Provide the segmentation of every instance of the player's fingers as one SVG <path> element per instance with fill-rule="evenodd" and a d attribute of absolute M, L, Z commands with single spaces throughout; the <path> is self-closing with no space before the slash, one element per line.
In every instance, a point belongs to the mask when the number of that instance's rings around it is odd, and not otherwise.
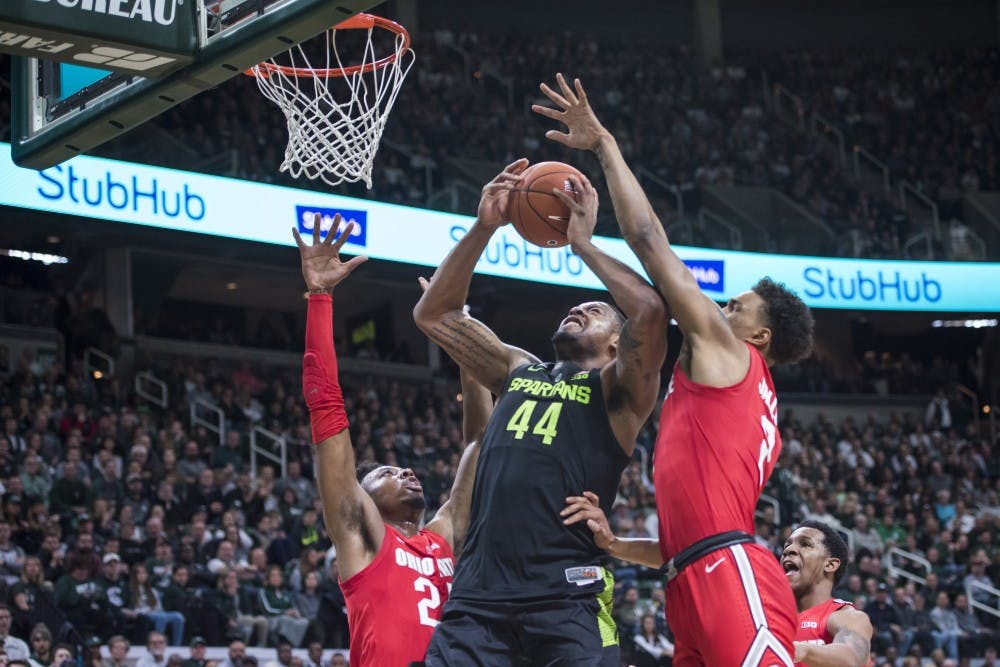
<path fill-rule="evenodd" d="M 418 283 L 422 291 L 426 292 L 430 285 L 430 282 L 426 279 L 422 277 L 418 277 Z"/>
<path fill-rule="evenodd" d="M 581 102 L 586 103 L 588 102 L 587 94 L 586 93 L 579 78 L 574 78 L 574 86 L 578 97 Z"/>
<path fill-rule="evenodd" d="M 541 91 L 551 100 L 559 106 L 565 109 L 571 106 L 567 99 L 561 95 L 544 83 L 543 82 L 540 86 Z"/>
<path fill-rule="evenodd" d="M 579 205 L 576 201 L 560 188 L 554 187 L 552 190 L 553 194 L 571 209 L 571 211 L 575 211 L 579 209 Z"/>
<path fill-rule="evenodd" d="M 505 190 L 509 191 L 514 189 L 514 183 L 487 183 L 483 190 L 483 195 L 493 195 L 501 193 Z"/>
<path fill-rule="evenodd" d="M 565 114 L 565 112 L 551 107 L 547 107 L 535 104 L 530 108 L 535 112 L 542 116 L 555 120 L 560 120 Z"/>
<path fill-rule="evenodd" d="M 320 242 L 321 214 L 316 213 L 313 218 L 312 241 L 314 246 L 319 244 Z"/>
<path fill-rule="evenodd" d="M 491 182 L 492 183 L 514 182 L 520 179 L 521 175 L 519 173 L 503 172 L 495 177 Z"/>
<path fill-rule="evenodd" d="M 600 502 L 600 499 L 598 495 L 594 493 L 589 491 L 585 491 L 584 494 L 585 498 L 595 506 L 599 506 Z"/>
<path fill-rule="evenodd" d="M 511 163 L 505 167 L 501 174 L 517 174 L 524 170 L 528 164 L 528 159 L 524 157 Z"/>
<path fill-rule="evenodd" d="M 565 133 L 554 130 L 550 130 L 546 132 L 545 137 L 558 143 L 569 146 L 569 133 Z"/>
<path fill-rule="evenodd" d="M 368 260 L 368 256 L 357 256 L 348 261 L 344 264 L 346 271 L 349 275 L 355 269 L 359 266 L 364 263 Z"/>
<path fill-rule="evenodd" d="M 295 240 L 298 247 L 302 249 L 306 245 L 302 239 L 300 234 L 297 228 L 292 228 L 293 236 Z"/>
<path fill-rule="evenodd" d="M 337 233 L 341 226 L 342 222 L 342 217 L 340 213 L 336 213 L 333 219 L 331 227 L 326 236 L 323 242 L 328 246 L 333 244 L 334 240 L 337 240 Z M 341 237 L 345 237 L 345 234 L 340 234 Z"/>
<path fill-rule="evenodd" d="M 350 221 L 344 228 L 336 239 L 332 244 L 332 247 L 335 251 L 339 252 L 351 235 L 355 226 L 354 221 Z M 335 229 L 339 229 L 339 225 L 337 225 L 331 229 L 327 236 L 327 241 L 329 244 L 329 239 L 333 237 Z"/>
<path fill-rule="evenodd" d="M 593 520 L 586 509 L 582 509 L 573 513 L 563 520 L 564 525 L 572 525 L 584 521 Z"/>
<path fill-rule="evenodd" d="M 575 94 L 568 84 L 565 78 L 561 73 L 557 73 L 557 82 L 564 97 L 573 105 L 578 104 L 578 100 Z"/>

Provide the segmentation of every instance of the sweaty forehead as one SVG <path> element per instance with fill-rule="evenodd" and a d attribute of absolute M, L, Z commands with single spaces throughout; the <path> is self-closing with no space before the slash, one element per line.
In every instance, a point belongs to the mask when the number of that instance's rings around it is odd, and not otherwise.
<path fill-rule="evenodd" d="M 824 535 L 817 529 L 809 527 L 804 527 L 795 530 L 789 537 L 789 541 L 800 541 L 805 539 L 809 539 L 815 544 L 820 545 L 824 543 Z"/>
<path fill-rule="evenodd" d="M 394 466 L 379 466 L 368 473 L 363 480 L 363 485 L 366 485 L 375 481 L 387 471 L 394 475 L 401 469 Z"/>

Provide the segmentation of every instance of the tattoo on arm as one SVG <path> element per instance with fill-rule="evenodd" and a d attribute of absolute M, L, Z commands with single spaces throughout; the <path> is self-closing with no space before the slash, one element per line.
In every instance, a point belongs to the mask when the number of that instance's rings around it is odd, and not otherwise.
<path fill-rule="evenodd" d="M 644 342 L 634 334 L 631 322 L 627 321 L 624 325 L 619 335 L 618 348 L 618 354 L 622 367 L 623 375 L 641 376 L 643 381 L 648 381 L 651 374 L 660 372 L 658 368 L 652 369 L 644 366 L 641 351 Z M 627 401 L 631 395 L 628 385 L 624 382 L 617 382 L 615 388 L 610 392 L 608 410 L 616 411 L 626 407 Z"/>
<path fill-rule="evenodd" d="M 450 315 L 434 323 L 428 332 L 429 337 L 443 347 L 456 363 L 468 370 L 481 381 L 488 375 L 489 382 L 483 385 L 494 393 L 499 393 L 502 385 L 507 375 L 511 354 L 510 348 L 503 344 L 490 329 L 478 321 L 469 319 L 462 315 Z"/>
<path fill-rule="evenodd" d="M 855 652 L 862 664 L 867 660 L 870 652 L 870 643 L 866 640 L 858 633 L 852 630 L 846 628 L 838 632 L 834 640 L 834 643 L 846 644 Z"/>

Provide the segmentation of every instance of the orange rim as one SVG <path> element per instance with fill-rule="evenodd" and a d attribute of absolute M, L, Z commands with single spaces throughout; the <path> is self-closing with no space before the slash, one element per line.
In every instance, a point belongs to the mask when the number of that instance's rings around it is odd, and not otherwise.
<path fill-rule="evenodd" d="M 362 65 L 357 65 L 341 68 L 318 69 L 278 65 L 270 62 L 261 62 L 258 66 L 244 71 L 245 75 L 269 77 L 273 73 L 279 72 L 290 77 L 315 77 L 328 78 L 352 76 L 359 73 L 364 74 L 386 67 L 397 59 L 397 52 L 378 60 Z M 408 31 L 399 23 L 382 17 L 364 13 L 359 13 L 334 26 L 334 30 L 382 28 L 403 37 L 402 51 L 409 49 L 411 41 Z"/>

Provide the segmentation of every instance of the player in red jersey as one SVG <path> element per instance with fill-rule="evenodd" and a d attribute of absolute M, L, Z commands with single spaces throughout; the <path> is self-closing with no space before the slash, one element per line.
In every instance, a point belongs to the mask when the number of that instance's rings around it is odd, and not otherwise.
<path fill-rule="evenodd" d="M 775 393 L 769 369 L 773 364 L 796 361 L 810 353 L 813 320 L 807 306 L 787 288 L 766 278 L 732 299 L 721 309 L 702 290 L 686 264 L 675 254 L 658 219 L 610 133 L 599 122 L 578 79 L 572 88 L 560 74 L 557 92 L 542 83 L 542 91 L 558 108 L 532 106 L 535 112 L 565 124 L 569 132 L 549 131 L 545 136 L 564 145 L 594 151 L 602 165 L 624 237 L 668 305 L 685 337 L 662 410 L 655 455 L 654 479 L 658 505 L 661 557 L 666 560 L 668 620 L 677 638 L 674 665 L 724 667 L 791 665 L 795 630 L 795 603 L 779 564 L 767 550 L 752 543 L 754 506 L 780 454 Z M 723 283 L 725 266 L 713 267 Z"/>
<path fill-rule="evenodd" d="M 315 218 L 311 245 L 304 243 L 296 229 L 294 235 L 301 255 L 303 276 L 309 291 L 303 378 L 303 390 L 310 414 L 317 466 L 318 487 L 323 501 L 326 526 L 337 549 L 340 576 L 348 610 L 352 663 L 365 667 L 400 667 L 422 660 L 450 590 L 455 558 L 464 541 L 479 445 L 471 444 L 463 452 L 450 498 L 423 529 L 424 493 L 412 470 L 380 465 L 358 480 L 333 345 L 332 318 L 332 290 L 366 258 L 360 256 L 342 263 L 338 254 L 354 226 L 351 222 L 335 241 L 333 231 L 321 242 L 319 216 Z M 492 405 L 489 391 L 463 377 L 464 412 L 463 427 L 467 444 L 479 436 L 488 418 Z M 334 219 L 334 228 L 340 228 L 340 215 Z"/>
<path fill-rule="evenodd" d="M 867 614 L 856 609 L 852 603 L 832 597 L 832 590 L 844 575 L 849 549 L 841 536 L 827 524 L 810 520 L 803 523 L 792 532 L 783 549 L 781 565 L 791 586 L 798 610 L 798 627 L 794 644 L 796 667 L 871 667 L 870 644 L 873 629 Z M 619 538 L 613 534 L 596 495 L 585 491 L 583 496 L 570 497 L 562 514 L 568 526 L 584 521 L 593 533 L 597 545 L 616 558 L 655 568 L 662 567 L 657 538 Z"/>
<path fill-rule="evenodd" d="M 832 590 L 844 575 L 848 556 L 848 547 L 836 530 L 822 522 L 812 520 L 801 523 L 790 535 L 784 546 L 781 561 L 797 603 L 799 627 L 795 639 L 795 664 L 810 667 L 866 667 L 870 666 L 870 645 L 873 629 L 867 614 L 856 609 L 852 603 L 832 597 Z"/>

